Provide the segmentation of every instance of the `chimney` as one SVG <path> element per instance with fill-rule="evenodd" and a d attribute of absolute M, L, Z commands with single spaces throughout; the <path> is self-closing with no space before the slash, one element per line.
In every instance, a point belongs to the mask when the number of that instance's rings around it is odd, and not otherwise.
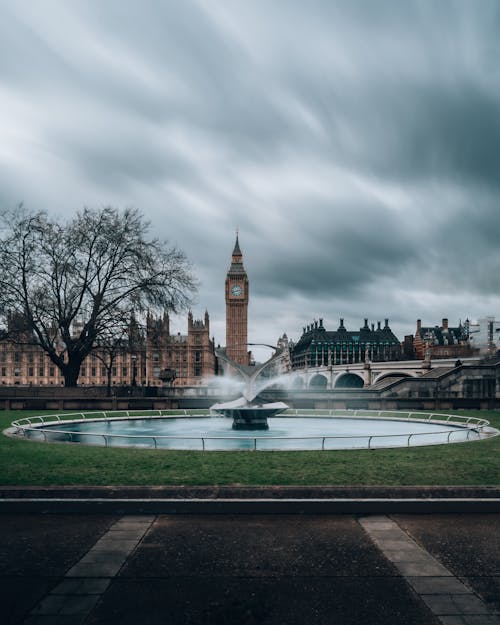
<path fill-rule="evenodd" d="M 442 329 L 445 331 L 449 330 L 448 329 L 448 320 L 447 318 L 443 318 L 442 321 Z"/>
<path fill-rule="evenodd" d="M 417 330 L 416 334 L 420 334 L 421 332 L 421 319 L 418 319 L 417 322 Z"/>

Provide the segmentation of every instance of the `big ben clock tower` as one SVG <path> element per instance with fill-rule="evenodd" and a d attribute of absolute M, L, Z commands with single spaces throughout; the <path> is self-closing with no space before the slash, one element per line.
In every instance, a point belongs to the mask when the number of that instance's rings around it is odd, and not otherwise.
<path fill-rule="evenodd" d="M 247 315 L 249 296 L 249 281 L 243 263 L 243 259 L 237 235 L 232 257 L 232 261 L 225 280 L 226 320 L 226 353 L 229 358 L 242 365 L 249 365 L 249 358 L 247 348 Z"/>

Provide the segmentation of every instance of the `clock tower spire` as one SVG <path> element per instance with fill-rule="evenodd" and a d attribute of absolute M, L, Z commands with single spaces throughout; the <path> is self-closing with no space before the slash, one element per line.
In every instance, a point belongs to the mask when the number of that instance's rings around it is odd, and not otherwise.
<path fill-rule="evenodd" d="M 239 237 L 237 232 L 235 245 L 232 254 L 231 264 L 226 276 L 225 285 L 226 317 L 226 353 L 229 358 L 242 365 L 249 365 L 249 360 L 247 345 L 248 340 L 247 331 L 247 325 L 249 293 L 249 281 L 243 263 L 243 257 L 239 243 Z"/>

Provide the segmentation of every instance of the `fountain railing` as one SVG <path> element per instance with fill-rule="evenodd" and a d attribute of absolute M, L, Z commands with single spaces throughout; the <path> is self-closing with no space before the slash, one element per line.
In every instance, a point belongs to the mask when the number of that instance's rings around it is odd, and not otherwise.
<path fill-rule="evenodd" d="M 442 434 L 444 439 L 432 444 L 454 443 L 453 434 L 467 432 L 464 441 L 468 441 L 475 434 L 477 439 L 488 435 L 489 421 L 473 416 L 411 411 L 406 412 L 382 410 L 311 410 L 289 409 L 284 414 L 288 417 L 300 416 L 321 417 L 335 416 L 339 418 L 390 419 L 401 421 L 410 420 L 458 426 L 460 429 L 405 434 L 355 435 L 345 436 L 325 435 L 287 437 L 279 436 L 177 436 L 118 434 L 61 430 L 53 427 L 59 423 L 70 422 L 77 423 L 107 420 L 114 421 L 142 418 L 183 418 L 207 416 L 207 412 L 203 410 L 176 410 L 112 411 L 61 413 L 26 417 L 13 421 L 11 425 L 17 435 L 32 439 L 39 436 L 46 442 L 65 442 L 60 440 L 54 440 L 54 435 L 64 435 L 66 442 L 76 442 L 75 437 L 93 437 L 101 440 L 106 448 L 110 443 L 128 440 L 138 441 L 150 441 L 150 444 L 138 444 L 133 446 L 168 449 L 160 442 L 181 441 L 199 441 L 199 451 L 207 451 L 211 441 L 251 441 L 250 450 L 266 450 L 277 449 L 268 445 L 274 441 L 318 441 L 318 450 L 341 449 L 343 447 L 330 447 L 326 444 L 332 441 L 355 440 L 364 441 L 359 445 L 348 449 L 364 449 L 400 447 L 402 445 L 378 445 L 381 439 L 406 439 L 406 446 L 418 445 L 419 437 Z M 290 451 L 301 449 L 293 447 L 285 450 Z"/>

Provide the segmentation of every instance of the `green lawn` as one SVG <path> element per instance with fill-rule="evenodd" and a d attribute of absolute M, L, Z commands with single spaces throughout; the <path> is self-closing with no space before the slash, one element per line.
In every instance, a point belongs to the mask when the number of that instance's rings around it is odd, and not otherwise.
<path fill-rule="evenodd" d="M 47 444 L 14 439 L 0 435 L 0 484 L 5 485 L 232 485 L 492 485 L 500 485 L 500 436 L 485 441 L 408 449 L 357 451 L 293 452 L 218 452 L 164 451 L 91 447 L 67 444 Z M 7 428 L 14 419 L 36 413 L 25 411 L 0 412 L 0 430 Z M 485 417 L 495 427 L 500 429 L 500 411 L 467 411 L 467 415 Z"/>

